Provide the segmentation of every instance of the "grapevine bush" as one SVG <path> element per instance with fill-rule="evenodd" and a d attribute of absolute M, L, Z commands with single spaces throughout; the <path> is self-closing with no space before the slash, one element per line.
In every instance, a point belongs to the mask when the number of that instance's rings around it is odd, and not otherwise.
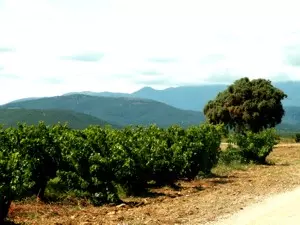
<path fill-rule="evenodd" d="M 119 191 L 120 187 L 128 195 L 138 195 L 146 192 L 150 185 L 172 185 L 180 179 L 193 179 L 200 173 L 209 173 L 217 161 L 223 126 L 206 124 L 185 129 L 178 126 L 172 126 L 165 129 L 152 125 L 148 127 L 127 127 L 117 130 L 107 127 L 91 126 L 83 130 L 74 130 L 65 125 L 59 124 L 52 126 L 47 126 L 42 122 L 37 125 L 29 126 L 25 124 L 20 124 L 15 128 L 0 129 L 0 220 L 5 218 L 11 201 L 17 199 L 28 196 L 37 195 L 43 200 L 49 192 L 57 193 L 61 196 L 67 196 L 71 193 L 77 197 L 88 199 L 93 205 L 99 205 L 110 202 L 120 202 Z"/>
<path fill-rule="evenodd" d="M 29 165 L 30 162 L 25 159 L 23 159 L 20 153 L 13 144 L 15 138 L 13 129 L 9 129 L 5 130 L 0 127 L 0 144 L 1 142 L 0 151 L 0 224 L 3 224 L 6 217 L 12 200 L 19 199 L 26 194 L 26 190 L 32 188 L 33 184 L 30 180 L 31 174 L 32 172 Z"/>
<path fill-rule="evenodd" d="M 238 148 L 238 149 L 233 150 L 238 152 L 243 160 L 244 161 L 248 163 L 248 162 L 252 162 L 264 164 L 266 161 L 266 157 L 272 152 L 273 148 L 278 142 L 276 132 L 274 128 L 269 128 L 271 129 L 266 129 L 258 133 L 253 133 L 255 132 L 248 131 L 244 134 L 235 133 L 229 137 L 229 142 L 234 144 L 239 147 Z"/>

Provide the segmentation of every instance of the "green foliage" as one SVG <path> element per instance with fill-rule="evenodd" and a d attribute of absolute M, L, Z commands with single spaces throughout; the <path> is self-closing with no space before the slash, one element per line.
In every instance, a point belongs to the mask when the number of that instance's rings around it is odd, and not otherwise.
<path fill-rule="evenodd" d="M 187 158 L 188 163 L 184 170 L 184 176 L 191 179 L 198 175 L 199 172 L 206 174 L 210 172 L 211 168 L 216 164 L 220 148 L 221 140 L 224 128 L 223 125 L 214 126 L 209 124 L 204 124 L 199 127 L 192 127 L 187 130 L 187 151 L 184 153 Z"/>
<path fill-rule="evenodd" d="M 25 124 L 19 124 L 17 128 L 14 135 L 16 138 L 13 143 L 15 148 L 24 160 L 28 162 L 28 168 L 31 172 L 31 180 L 34 184 L 32 189 L 33 193 L 39 195 L 39 197 L 43 199 L 46 186 L 48 181 L 56 176 L 56 172 L 58 168 L 61 156 L 60 149 L 58 145 L 55 141 L 55 137 L 48 126 L 47 126 L 42 122 L 35 126 L 29 126 Z"/>
<path fill-rule="evenodd" d="M 298 134 L 295 134 L 295 142 L 298 143 L 300 142 L 300 133 L 296 133 Z"/>
<path fill-rule="evenodd" d="M 53 197 L 66 196 L 71 193 L 77 197 L 88 199 L 93 205 L 100 205 L 104 203 L 121 201 L 117 190 L 123 189 L 127 195 L 136 195 L 141 194 L 149 188 L 150 183 L 157 185 L 171 185 L 180 179 L 193 179 L 200 173 L 209 173 L 217 161 L 223 128 L 222 124 L 217 126 L 205 124 L 184 129 L 178 126 L 174 126 L 164 129 L 154 125 L 147 127 L 128 127 L 118 130 L 107 127 L 91 126 L 83 130 L 74 130 L 65 125 L 58 124 L 50 127 L 41 122 L 37 126 L 32 125 L 20 124 L 15 128 L 0 129 L 0 167 L 1 171 L 0 178 L 0 219 L 5 219 L 11 201 L 36 194 L 43 200 L 45 193 Z"/>
<path fill-rule="evenodd" d="M 244 134 L 234 133 L 229 138 L 229 142 L 237 146 L 238 150 L 231 145 L 231 151 L 227 154 L 236 154 L 238 151 L 243 160 L 248 163 L 249 162 L 264 163 L 266 162 L 266 158 L 271 152 L 276 144 L 278 144 L 277 137 L 275 129 L 267 129 L 255 134 L 254 132 L 248 131 Z"/>
<path fill-rule="evenodd" d="M 236 164 L 243 163 L 245 161 L 242 156 L 240 149 L 235 147 L 231 144 L 229 144 L 229 145 L 226 149 L 226 150 L 221 151 L 219 155 L 218 162 L 221 164 L 225 165 L 229 165 L 233 163 L 238 163 Z"/>
<path fill-rule="evenodd" d="M 113 202 L 117 200 L 116 191 L 112 183 L 113 179 L 113 174 L 110 161 L 111 160 L 105 153 L 109 150 L 105 148 L 105 132 L 100 128 L 95 127 L 83 131 L 73 130 L 65 131 L 61 136 L 62 140 L 61 144 L 62 156 L 62 161 L 59 170 L 57 174 L 59 178 L 61 186 L 66 190 L 70 191 L 71 189 L 79 197 L 89 198 L 94 205 L 99 205 L 108 202 Z"/>
<path fill-rule="evenodd" d="M 108 139 L 108 143 L 111 147 L 112 152 L 118 153 L 115 156 L 121 156 L 116 167 L 117 169 L 115 173 L 117 182 L 124 188 L 127 194 L 139 194 L 145 191 L 149 182 L 153 181 L 158 185 L 172 184 L 177 180 L 181 178 L 193 178 L 199 174 L 199 172 L 208 173 L 212 167 L 216 162 L 217 155 L 221 139 L 221 126 L 216 127 L 211 125 L 203 125 L 199 127 L 192 127 L 185 130 L 178 126 L 172 126 L 167 129 L 163 129 L 153 125 L 149 127 L 127 127 L 122 130 L 114 132 Z"/>
<path fill-rule="evenodd" d="M 224 91 L 218 94 L 215 100 L 209 101 L 207 105 L 204 108 L 204 114 L 212 124 L 224 123 L 231 129 L 233 129 L 238 132 L 243 132 L 247 130 L 258 132 L 266 128 L 271 128 L 282 122 L 281 121 L 284 114 L 284 110 L 281 101 L 287 97 L 282 91 L 272 86 L 271 81 L 260 79 L 255 79 L 251 81 L 247 78 L 243 78 L 236 81 Z"/>
<path fill-rule="evenodd" d="M 17 199 L 24 195 L 26 189 L 31 188 L 33 184 L 30 180 L 31 172 L 28 165 L 29 164 L 27 160 L 22 158 L 22 155 L 13 146 L 12 129 L 4 130 L 0 127 L 0 189 L 0 224 L 2 224 L 8 213 L 9 207 L 12 200 Z"/>
<path fill-rule="evenodd" d="M 147 159 L 149 159 L 149 152 L 151 151 L 151 147 L 148 140 L 152 137 L 150 135 L 146 136 L 145 128 L 141 127 L 127 127 L 121 130 L 110 132 L 107 138 L 107 144 L 109 145 L 116 163 L 114 172 L 116 177 L 116 182 L 120 184 L 124 190 L 128 195 L 136 194 L 140 194 L 145 191 L 146 186 L 149 179 L 149 175 L 150 171 L 148 170 Z"/>

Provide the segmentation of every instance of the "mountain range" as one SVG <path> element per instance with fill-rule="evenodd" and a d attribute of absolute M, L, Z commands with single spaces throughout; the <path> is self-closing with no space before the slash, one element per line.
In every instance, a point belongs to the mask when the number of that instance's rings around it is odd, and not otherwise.
<path fill-rule="evenodd" d="M 226 89 L 228 85 L 224 84 L 215 84 L 211 85 L 173 87 L 162 90 L 156 90 L 150 87 L 145 87 L 135 92 L 128 94 L 129 93 L 99 92 L 79 92 L 67 93 L 64 95 L 81 94 L 94 96 L 117 97 L 129 97 L 149 99 L 161 102 L 180 109 L 189 110 L 202 111 L 206 103 L 210 100 L 214 99 L 218 93 Z M 278 88 L 285 92 L 289 97 L 282 102 L 284 106 L 300 106 L 300 81 L 288 81 L 286 82 L 274 82 L 273 85 Z"/>
<path fill-rule="evenodd" d="M 166 127 L 175 124 L 185 127 L 203 122 L 206 119 L 201 111 L 208 101 L 215 98 L 219 92 L 225 90 L 228 85 L 222 84 L 217 85 L 186 86 L 156 90 L 150 87 L 145 87 L 137 91 L 130 94 L 126 93 L 102 92 L 79 92 L 67 93 L 61 96 L 38 98 L 34 98 L 19 99 L 4 105 L 0 106 L 0 123 L 15 124 L 16 120 L 36 122 L 43 119 L 51 123 L 58 121 L 64 122 L 72 120 L 69 126 L 78 127 L 84 127 L 90 124 L 97 124 L 99 125 L 110 124 L 115 127 L 120 127 L 128 125 L 148 125 L 154 123 L 162 127 Z M 277 127 L 282 130 L 300 130 L 300 91 L 300 82 L 278 82 L 273 84 L 285 92 L 288 96 L 283 103 L 286 113 L 283 119 L 283 123 Z M 9 118 L 9 114 L 7 110 L 16 110 L 13 113 L 19 116 Z M 29 115 L 35 115 L 30 117 Z"/>
<path fill-rule="evenodd" d="M 163 103 L 147 99 L 115 97 L 92 96 L 80 94 L 74 94 L 70 95 L 51 97 L 27 100 L 17 101 L 1 106 L 4 109 L 16 109 L 23 110 L 21 109 L 56 110 L 67 110 L 93 116 L 108 122 L 108 123 L 120 126 L 133 125 L 145 125 L 156 124 L 162 127 L 167 127 L 173 124 L 177 124 L 186 127 L 194 124 L 198 124 L 204 121 L 204 116 L 200 111 L 182 110 Z"/>

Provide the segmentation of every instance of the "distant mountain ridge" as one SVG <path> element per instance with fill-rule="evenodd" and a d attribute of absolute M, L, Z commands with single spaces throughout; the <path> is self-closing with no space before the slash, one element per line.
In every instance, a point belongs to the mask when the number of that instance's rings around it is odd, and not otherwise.
<path fill-rule="evenodd" d="M 173 88 L 169 88 L 162 90 L 157 90 L 150 87 L 145 87 L 137 91 L 130 94 L 126 93 L 104 92 L 73 92 L 64 94 L 64 95 L 81 94 L 86 94 L 92 96 L 121 97 L 134 98 L 149 99 L 164 103 L 171 106 L 181 109 L 185 110 L 202 111 L 204 105 L 210 100 L 216 97 L 218 93 L 227 87 L 224 85 L 209 85 L 205 86 L 186 86 Z M 195 102 L 195 96 L 202 96 L 202 98 L 199 97 L 199 102 Z"/>
<path fill-rule="evenodd" d="M 32 125 L 36 124 L 40 121 L 44 121 L 46 125 L 51 125 L 56 124 L 59 122 L 63 124 L 66 123 L 72 128 L 78 129 L 82 129 L 87 127 L 91 125 L 97 125 L 104 126 L 109 125 L 115 128 L 121 127 L 115 124 L 111 124 L 105 121 L 95 117 L 81 113 L 76 112 L 67 110 L 51 109 L 52 110 L 30 109 L 15 109 L 9 108 L 7 109 L 0 109 L 0 124 L 5 127 L 16 126 L 18 122 L 27 124 Z"/>
<path fill-rule="evenodd" d="M 61 96 L 37 98 L 22 99 L 11 102 L 0 107 L 1 108 L 22 108 L 27 109 L 58 110 L 67 110 L 93 116 L 108 123 L 115 124 L 122 126 L 131 125 L 147 125 L 155 123 L 160 126 L 165 127 L 175 124 L 180 125 L 184 127 L 201 123 L 206 119 L 201 111 L 208 101 L 215 98 L 218 93 L 226 89 L 227 85 L 220 84 L 219 85 L 188 86 L 169 88 L 162 90 L 156 90 L 150 87 L 145 87 L 131 94 L 124 93 L 104 92 L 81 92 L 67 93 Z M 288 95 L 288 99 L 283 102 L 286 113 L 283 119 L 282 125 L 277 126 L 281 129 L 287 130 L 291 129 L 300 131 L 300 82 L 278 82 L 272 84 L 282 90 Z"/>
<path fill-rule="evenodd" d="M 79 94 L 102 97 L 119 97 L 132 98 L 149 99 L 164 103 L 179 109 L 198 111 L 202 111 L 206 103 L 210 100 L 214 99 L 218 93 L 226 89 L 228 85 L 224 84 L 213 84 L 209 85 L 187 86 L 172 87 L 162 90 L 157 90 L 150 87 L 145 87 L 135 92 L 131 93 L 109 92 L 90 92 L 92 91 L 74 92 L 66 93 L 61 96 L 66 96 L 70 95 Z M 279 88 L 285 92 L 289 97 L 282 102 L 284 106 L 300 106 L 300 97 L 299 93 L 300 87 L 300 81 L 288 81 L 284 82 L 273 82 L 273 85 Z M 35 99 L 40 99 L 37 97 L 33 97 L 31 98 L 19 99 L 12 102 L 20 102 Z"/>
<path fill-rule="evenodd" d="M 27 97 L 29 98 L 24 98 L 15 100 L 10 102 L 10 103 L 14 103 L 19 102 L 30 100 L 38 99 L 41 97 Z"/>
<path fill-rule="evenodd" d="M 129 98 L 121 97 L 112 97 L 94 96 L 78 94 L 74 94 L 72 95 L 68 95 L 35 99 L 15 102 L 3 105 L 2 108 L 36 109 L 49 110 L 59 109 L 62 110 L 69 110 L 93 116 L 113 124 L 117 124 L 121 126 L 134 125 L 143 125 L 156 124 L 162 127 L 167 127 L 171 125 L 176 124 L 186 127 L 191 125 L 198 124 L 204 121 L 204 115 L 200 112 L 188 110 L 182 110 L 163 103 L 148 99 Z"/>
<path fill-rule="evenodd" d="M 215 84 L 213 85 L 185 86 L 175 87 L 168 88 L 163 90 L 157 90 L 150 87 L 145 87 L 137 91 L 130 94 L 126 93 L 102 92 L 74 92 L 71 94 L 85 94 L 93 96 L 122 97 L 132 97 L 137 98 L 150 99 L 164 103 L 177 108 L 187 110 L 202 111 L 206 103 L 210 100 L 214 99 L 218 93 L 226 89 L 228 85 L 224 84 Z M 273 82 L 273 85 L 282 90 L 288 95 L 288 98 L 283 101 L 284 106 L 300 106 L 300 81 L 289 81 L 285 82 Z M 67 93 L 64 95 L 68 95 L 71 93 Z"/>

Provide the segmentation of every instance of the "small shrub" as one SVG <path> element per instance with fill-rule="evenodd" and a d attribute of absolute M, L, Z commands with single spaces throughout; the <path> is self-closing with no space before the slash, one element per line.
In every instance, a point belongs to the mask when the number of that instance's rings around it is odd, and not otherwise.
<path fill-rule="evenodd" d="M 230 144 L 226 149 L 226 150 L 220 152 L 219 156 L 219 160 L 218 161 L 220 164 L 229 165 L 233 163 L 242 163 L 244 161 L 240 151 L 239 148 L 235 147 Z"/>
<path fill-rule="evenodd" d="M 76 130 L 68 131 L 64 132 L 61 144 L 62 154 L 62 162 L 61 160 L 59 171 L 57 171 L 57 179 L 55 185 L 51 186 L 58 192 L 65 192 L 71 190 L 77 197 L 87 199 L 94 205 L 98 206 L 104 203 L 119 202 L 116 189 L 113 184 L 114 176 L 112 170 L 112 161 L 115 159 L 111 159 L 107 154 L 107 150 L 104 142 L 105 132 L 98 127 L 92 127 L 82 131 Z"/>
<path fill-rule="evenodd" d="M 244 134 L 236 134 L 238 133 L 233 134 L 230 138 L 230 142 L 236 144 L 239 148 L 240 153 L 242 158 L 247 162 L 251 162 L 252 161 L 256 163 L 260 163 L 264 164 L 266 161 L 266 157 L 270 154 L 273 149 L 273 148 L 278 142 L 276 139 L 276 134 L 275 129 L 267 129 L 258 133 L 254 133 L 250 131 L 249 131 Z"/>
<path fill-rule="evenodd" d="M 187 160 L 187 164 L 183 169 L 183 178 L 194 179 L 199 173 L 206 174 L 210 174 L 211 170 L 217 163 L 218 159 L 218 155 L 220 151 L 220 147 L 223 129 L 225 127 L 222 125 L 218 125 L 216 126 L 208 124 L 203 124 L 198 127 L 194 126 L 187 129 L 187 145 L 186 149 L 183 153 Z"/>
<path fill-rule="evenodd" d="M 297 133 L 295 136 L 295 141 L 296 143 L 300 143 L 300 133 Z"/>

